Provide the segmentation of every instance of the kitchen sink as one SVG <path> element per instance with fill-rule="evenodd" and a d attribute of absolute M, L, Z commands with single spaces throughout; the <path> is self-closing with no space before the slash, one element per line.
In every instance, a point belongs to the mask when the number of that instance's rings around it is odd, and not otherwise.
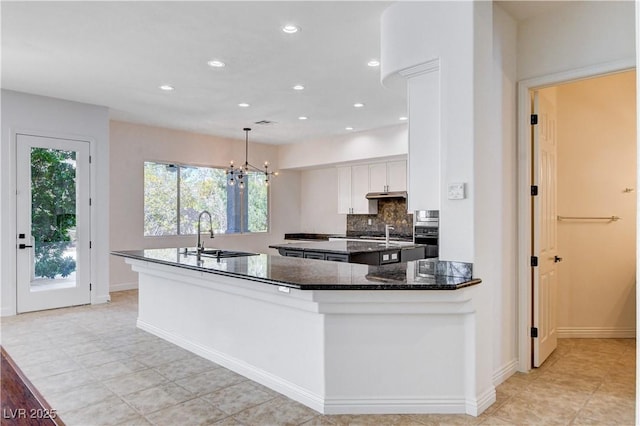
<path fill-rule="evenodd" d="M 201 257 L 222 258 L 242 257 L 258 255 L 258 253 L 247 252 L 216 249 L 205 249 L 199 253 Z M 199 255 L 197 250 L 187 250 L 185 254 L 192 255 Z"/>

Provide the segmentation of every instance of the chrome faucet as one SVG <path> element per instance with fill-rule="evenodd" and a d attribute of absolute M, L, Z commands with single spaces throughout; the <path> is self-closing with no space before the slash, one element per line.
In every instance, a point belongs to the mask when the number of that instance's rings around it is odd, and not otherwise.
<path fill-rule="evenodd" d="M 395 229 L 394 227 L 389 225 L 385 224 L 385 244 L 388 246 L 390 244 L 389 240 L 390 236 L 390 232 L 388 231 Z"/>
<path fill-rule="evenodd" d="M 198 253 L 204 251 L 204 244 L 203 240 L 201 243 L 201 220 L 203 215 L 205 214 L 209 216 L 210 228 L 209 232 L 210 234 L 210 238 L 214 238 L 214 235 L 212 223 L 212 217 L 210 213 L 208 211 L 204 210 L 199 214 L 197 228 L 197 249 Z"/>

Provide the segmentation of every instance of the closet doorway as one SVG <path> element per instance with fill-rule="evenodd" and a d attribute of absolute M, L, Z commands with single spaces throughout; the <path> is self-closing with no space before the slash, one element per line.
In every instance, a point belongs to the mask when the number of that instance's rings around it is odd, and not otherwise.
<path fill-rule="evenodd" d="M 559 159 L 556 214 L 554 222 L 558 239 L 557 256 L 562 259 L 558 264 L 557 284 L 554 288 L 557 304 L 552 310 L 556 337 L 607 338 L 635 338 L 635 268 L 636 256 L 635 237 L 637 184 L 635 60 L 624 60 L 524 80 L 518 83 L 518 209 L 520 219 L 518 229 L 518 250 L 519 370 L 524 372 L 533 368 L 533 353 L 536 342 L 535 331 L 538 306 L 534 305 L 536 268 L 531 257 L 539 255 L 536 249 L 539 237 L 534 228 L 534 198 L 531 194 L 535 171 L 534 158 L 537 152 L 533 143 L 534 131 L 530 124 L 533 110 L 532 93 L 545 90 L 557 98 L 560 91 L 557 144 Z M 604 273 L 611 264 L 617 269 L 616 277 Z M 574 136 L 566 133 L 570 126 L 578 126 Z M 567 237 L 580 243 L 573 247 L 566 244 Z M 607 219 L 568 219 L 575 217 L 607 217 Z M 576 247 L 589 249 L 586 254 L 575 252 Z M 583 240 L 580 228 L 587 231 Z M 588 211 L 598 205 L 599 210 Z M 610 220 L 614 215 L 621 219 Z M 621 235 L 624 242 L 617 242 Z M 569 163 L 565 161 L 568 153 Z"/>

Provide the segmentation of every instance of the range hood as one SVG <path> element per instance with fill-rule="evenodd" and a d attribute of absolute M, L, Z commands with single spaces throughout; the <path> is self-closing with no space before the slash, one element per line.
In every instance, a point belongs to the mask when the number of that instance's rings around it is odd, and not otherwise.
<path fill-rule="evenodd" d="M 405 191 L 391 191 L 389 192 L 371 192 L 366 194 L 366 198 L 371 200 L 374 199 L 382 199 L 397 198 L 401 198 L 406 199 L 407 197 L 407 192 Z"/>

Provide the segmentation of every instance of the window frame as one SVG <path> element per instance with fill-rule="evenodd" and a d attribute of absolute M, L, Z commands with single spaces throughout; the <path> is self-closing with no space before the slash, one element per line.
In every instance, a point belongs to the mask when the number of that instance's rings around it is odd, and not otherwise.
<path fill-rule="evenodd" d="M 217 166 L 215 165 L 177 162 L 160 160 L 143 160 L 143 177 L 142 181 L 143 185 L 143 238 L 156 238 L 177 237 L 196 236 L 198 233 L 189 234 L 185 233 L 181 233 L 181 190 L 182 168 L 206 168 L 226 171 L 228 167 Z M 177 221 L 175 234 L 156 235 L 151 235 L 145 234 L 146 223 L 146 219 L 144 214 L 146 201 L 145 192 L 145 186 L 146 182 L 144 170 L 147 164 L 160 165 L 172 167 L 176 167 L 176 198 L 176 219 Z M 218 234 L 227 236 L 236 235 L 260 235 L 269 234 L 271 230 L 271 184 L 266 189 L 266 231 L 249 231 L 248 220 L 249 210 L 248 202 L 249 196 L 245 195 L 241 197 L 240 209 L 241 213 L 240 226 L 241 230 L 238 232 L 226 232 Z M 247 229 L 242 229 L 244 226 L 243 216 L 246 216 Z M 245 189 L 248 190 L 248 184 Z"/>

